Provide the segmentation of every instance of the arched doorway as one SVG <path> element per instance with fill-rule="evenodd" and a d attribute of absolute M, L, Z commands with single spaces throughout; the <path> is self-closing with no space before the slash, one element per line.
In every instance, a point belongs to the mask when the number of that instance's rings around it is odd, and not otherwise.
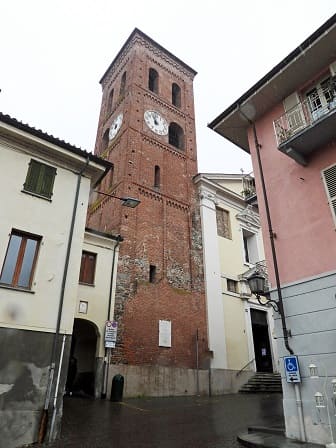
<path fill-rule="evenodd" d="M 69 363 L 66 389 L 69 394 L 94 397 L 95 392 L 96 353 L 97 349 L 98 331 L 96 325 L 87 320 L 81 319 L 75 319 L 74 322 L 71 349 Z"/>

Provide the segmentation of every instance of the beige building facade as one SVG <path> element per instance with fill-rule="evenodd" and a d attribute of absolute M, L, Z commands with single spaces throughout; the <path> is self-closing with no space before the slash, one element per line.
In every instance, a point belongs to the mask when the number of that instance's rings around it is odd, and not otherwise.
<path fill-rule="evenodd" d="M 96 234 L 88 229 L 85 233 L 86 218 L 90 188 L 97 186 L 112 166 L 109 162 L 22 123 L 6 115 L 0 114 L 0 187 L 2 194 L 0 218 L 0 344 L 2 348 L 0 354 L 0 430 L 3 446 L 10 448 L 37 441 L 43 434 L 45 440 L 56 435 L 60 421 L 63 396 L 67 381 L 69 356 L 73 346 L 74 321 L 89 323 L 96 330 L 96 343 L 90 360 L 88 356 L 77 360 L 92 365 L 91 370 L 85 365 L 78 364 L 77 373 L 92 371 L 91 382 L 103 384 L 104 328 L 109 304 L 114 307 L 114 292 L 113 261 L 119 252 L 115 248 L 121 239 L 110 235 Z M 104 270 L 96 273 L 96 280 L 90 285 L 79 285 L 79 280 L 83 275 L 83 255 L 85 251 L 95 256 L 97 267 Z M 87 305 L 85 314 L 82 302 Z"/>
<path fill-rule="evenodd" d="M 278 371 L 277 356 L 273 338 L 273 323 L 272 310 L 259 304 L 251 294 L 247 281 L 243 274 L 258 269 L 264 269 L 264 252 L 257 206 L 247 202 L 246 197 L 254 198 L 254 186 L 253 177 L 240 174 L 204 174 L 200 173 L 193 179 L 198 187 L 200 198 L 207 301 L 207 311 L 209 346 L 212 353 L 211 368 L 219 374 L 224 370 L 230 372 L 233 390 L 237 388 L 241 382 L 239 378 L 243 372 L 242 379 L 256 371 L 273 372 Z"/>

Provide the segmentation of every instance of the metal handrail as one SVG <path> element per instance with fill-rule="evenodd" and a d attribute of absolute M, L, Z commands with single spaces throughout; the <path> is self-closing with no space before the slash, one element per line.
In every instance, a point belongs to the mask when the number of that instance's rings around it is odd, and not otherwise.
<path fill-rule="evenodd" d="M 277 144 L 279 146 L 304 129 L 307 128 L 319 120 L 327 115 L 336 108 L 336 95 L 330 101 L 313 111 L 311 105 L 309 98 L 299 103 L 291 109 L 274 121 L 273 123 L 276 136 Z"/>
<path fill-rule="evenodd" d="M 236 377 L 238 377 L 246 367 L 250 364 L 255 361 L 255 358 L 253 358 L 253 359 L 249 361 L 245 366 L 244 364 L 244 367 L 240 369 L 240 371 L 236 373 Z"/>

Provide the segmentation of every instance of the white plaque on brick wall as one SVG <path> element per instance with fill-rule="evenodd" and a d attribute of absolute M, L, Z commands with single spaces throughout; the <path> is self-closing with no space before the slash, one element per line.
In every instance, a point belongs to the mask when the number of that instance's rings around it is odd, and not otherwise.
<path fill-rule="evenodd" d="M 171 321 L 163 320 L 159 320 L 159 346 L 164 347 L 171 347 Z"/>

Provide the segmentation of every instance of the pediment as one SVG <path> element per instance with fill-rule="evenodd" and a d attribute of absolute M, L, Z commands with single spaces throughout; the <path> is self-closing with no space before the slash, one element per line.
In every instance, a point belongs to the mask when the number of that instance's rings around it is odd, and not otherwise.
<path fill-rule="evenodd" d="M 260 218 L 258 214 L 254 211 L 252 206 L 248 205 L 247 207 L 236 215 L 237 220 L 238 220 L 249 227 L 250 226 L 260 227 Z"/>

